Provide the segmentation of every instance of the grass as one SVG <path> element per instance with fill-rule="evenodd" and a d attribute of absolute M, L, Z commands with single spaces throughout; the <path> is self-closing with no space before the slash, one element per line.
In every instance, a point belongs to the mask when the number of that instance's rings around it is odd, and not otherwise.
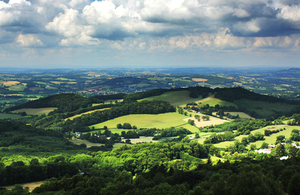
<path fill-rule="evenodd" d="M 208 104 L 211 106 L 214 106 L 218 104 L 218 105 L 223 106 L 232 106 L 237 107 L 237 105 L 233 103 L 225 101 L 215 98 L 211 96 L 212 97 L 208 97 L 200 101 L 197 101 L 196 103 L 205 105 Z"/>
<path fill-rule="evenodd" d="M 100 111 L 105 110 L 110 108 L 104 108 L 102 109 L 98 109 L 86 112 L 76 115 L 73 116 L 65 119 L 65 121 L 68 120 L 73 120 L 75 118 L 79 117 L 83 115 L 89 114 L 97 111 Z"/>
<path fill-rule="evenodd" d="M 277 136 L 282 135 L 283 135 L 287 138 L 289 138 L 292 130 L 295 129 L 296 129 L 300 130 L 300 127 L 298 126 L 276 125 L 278 126 L 270 126 L 262 128 L 257 130 L 251 131 L 251 135 L 252 133 L 253 135 L 257 132 L 264 134 L 264 130 L 272 128 L 271 130 L 286 128 L 286 130 L 281 131 L 277 133 L 275 133 L 269 136 L 264 136 L 265 140 L 258 141 L 248 144 L 248 146 L 247 146 L 249 149 L 251 144 L 255 144 L 258 149 L 262 144 L 264 142 L 268 143 L 269 144 L 273 144 L 276 142 Z M 223 142 L 215 144 L 214 145 L 219 148 L 225 148 L 235 143 L 233 142 L 235 141 L 225 141 L 227 142 Z M 243 137 L 248 137 L 248 135 L 241 135 L 237 137 L 235 137 L 235 140 L 237 140 L 241 141 Z"/>
<path fill-rule="evenodd" d="M 143 142 L 159 142 L 156 140 L 151 140 L 154 138 L 151 136 L 146 136 L 148 137 L 142 136 L 139 137 L 141 138 L 132 138 L 130 139 L 132 144 L 135 144 Z M 123 139 L 121 140 L 125 142 L 126 139 Z"/>
<path fill-rule="evenodd" d="M 44 182 L 45 181 L 39 181 L 37 182 L 32 182 L 28 183 L 20 184 L 23 188 L 27 187 L 29 188 L 29 192 L 32 192 L 34 188 L 41 186 Z M 5 186 L 3 187 L 9 190 L 13 189 L 14 187 L 14 185 L 10 185 L 12 186 Z"/>
<path fill-rule="evenodd" d="M 77 145 L 86 144 L 87 146 L 87 148 L 89 148 L 93 146 L 101 146 L 105 144 L 96 143 L 92 143 L 86 140 L 76 139 L 72 138 L 74 139 L 70 140 L 71 142 Z"/>
<path fill-rule="evenodd" d="M 256 119 L 243 112 L 224 112 L 226 115 L 228 113 L 234 116 L 236 116 L 238 114 L 240 118 L 252 119 Z"/>
<path fill-rule="evenodd" d="M 190 98 L 189 95 L 190 92 L 187 90 L 184 90 L 180 91 L 166 92 L 161 95 L 157 96 L 154 96 L 142 99 L 139 101 L 144 100 L 160 100 L 169 102 L 174 106 L 183 106 L 187 104 L 188 103 L 192 102 L 196 102 L 202 100 L 202 98 L 201 97 L 197 98 Z"/>
<path fill-rule="evenodd" d="M 294 105 L 282 103 L 272 103 L 261 101 L 255 101 L 243 99 L 242 100 L 238 100 L 234 102 L 239 108 L 247 110 L 248 112 L 252 112 L 252 111 L 256 112 L 259 116 L 264 118 L 275 115 L 277 113 L 282 113 L 281 115 L 292 112 L 294 110 L 298 107 L 298 105 Z"/>
<path fill-rule="evenodd" d="M 7 118 L 13 119 L 17 119 L 22 118 L 22 116 L 17 114 L 10 114 L 0 113 L 0 119 L 9 119 Z"/>
<path fill-rule="evenodd" d="M 11 112 L 11 113 L 15 113 L 26 112 L 27 115 L 36 115 L 47 114 L 52 111 L 58 108 L 54 107 L 47 107 L 45 108 L 24 108 L 12 111 Z"/>
<path fill-rule="evenodd" d="M 164 114 L 138 114 L 128 115 L 120 117 L 97 124 L 90 126 L 91 128 L 94 127 L 97 129 L 99 128 L 103 128 L 103 126 L 107 126 L 110 129 L 115 129 L 117 124 L 121 123 L 121 124 L 125 123 L 129 123 L 133 126 L 134 125 L 138 127 L 139 128 L 154 128 L 152 127 L 159 128 L 166 128 L 180 126 L 187 124 L 187 122 L 183 120 L 184 118 L 185 120 L 186 116 L 178 114 L 179 113 L 166 113 Z"/>
<path fill-rule="evenodd" d="M 22 91 L 27 88 L 26 86 L 22 85 L 18 85 L 20 84 L 16 85 L 13 85 L 9 86 L 8 90 L 9 89 L 11 91 Z"/>

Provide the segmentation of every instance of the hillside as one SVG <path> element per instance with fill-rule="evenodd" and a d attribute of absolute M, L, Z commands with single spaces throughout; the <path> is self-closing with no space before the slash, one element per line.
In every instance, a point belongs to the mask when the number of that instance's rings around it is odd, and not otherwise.
<path fill-rule="evenodd" d="M 5 111 L 19 110 L 17 109 L 28 108 L 38 108 L 53 107 L 57 107 L 57 112 L 68 112 L 76 110 L 80 108 L 81 107 L 86 107 L 90 104 L 90 100 L 89 99 L 79 95 L 70 93 L 66 93 L 64 94 L 60 94 L 54 95 L 44 98 L 43 98 L 25 103 L 8 109 Z"/>

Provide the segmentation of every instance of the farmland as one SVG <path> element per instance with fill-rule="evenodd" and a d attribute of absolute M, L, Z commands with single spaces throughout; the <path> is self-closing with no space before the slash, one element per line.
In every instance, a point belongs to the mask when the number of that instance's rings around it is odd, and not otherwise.
<path fill-rule="evenodd" d="M 13 113 L 19 113 L 26 112 L 27 115 L 35 115 L 48 114 L 50 112 L 55 110 L 57 108 L 53 107 L 49 107 L 45 108 L 24 108 L 12 111 L 10 112 Z"/>
<path fill-rule="evenodd" d="M 120 123 L 122 124 L 125 123 L 129 123 L 138 127 L 139 128 L 153 128 L 153 127 L 157 128 L 161 128 L 174 127 L 181 126 L 187 124 L 183 119 L 187 118 L 186 117 L 177 113 L 165 113 L 167 114 L 149 115 L 151 114 L 132 115 L 128 115 L 116 118 L 116 119 L 111 120 L 101 123 L 90 126 L 93 127 L 97 129 L 106 126 L 110 129 L 116 129 L 116 125 Z"/>
<path fill-rule="evenodd" d="M 151 97 L 142 99 L 141 101 L 144 100 L 150 100 L 148 101 L 155 100 L 161 100 L 169 102 L 173 105 L 176 106 L 183 106 L 187 104 L 188 103 L 197 101 L 201 101 L 203 99 L 201 98 L 196 99 L 194 98 L 190 98 L 189 95 L 189 91 L 187 90 L 183 90 L 185 91 L 180 91 L 168 92 L 161 94 L 163 95 L 155 96 Z"/>

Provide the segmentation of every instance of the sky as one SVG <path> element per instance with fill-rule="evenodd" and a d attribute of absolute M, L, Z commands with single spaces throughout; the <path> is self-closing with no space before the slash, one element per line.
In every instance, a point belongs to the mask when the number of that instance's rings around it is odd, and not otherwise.
<path fill-rule="evenodd" d="M 0 2 L 0 67 L 45 68 L 98 68 L 121 67 L 192 67 L 201 66 L 208 67 L 212 66 L 227 67 L 300 67 L 300 0 L 105 0 L 101 1 L 79 0 L 5 0 Z"/>

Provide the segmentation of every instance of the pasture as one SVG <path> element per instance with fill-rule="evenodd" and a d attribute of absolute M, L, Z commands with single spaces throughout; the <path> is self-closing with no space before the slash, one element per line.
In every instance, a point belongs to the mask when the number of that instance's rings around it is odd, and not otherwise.
<path fill-rule="evenodd" d="M 212 97 L 214 96 L 209 96 L 211 97 L 208 97 L 202 100 L 198 101 L 196 101 L 197 104 L 201 104 L 204 105 L 209 104 L 209 106 L 214 106 L 218 104 L 218 105 L 223 106 L 232 106 L 237 107 L 237 105 L 233 103 L 222 100 Z"/>
<path fill-rule="evenodd" d="M 101 111 L 109 109 L 110 108 L 104 108 L 102 109 L 98 109 L 86 112 L 76 115 L 73 116 L 65 119 L 65 121 L 68 120 L 73 120 L 75 118 L 79 117 L 83 115 L 89 114 L 97 111 Z"/>
<path fill-rule="evenodd" d="M 18 84 L 14 85 L 9 86 L 8 90 L 9 89 L 11 91 L 22 91 L 27 88 L 27 87 L 21 84 Z"/>
<path fill-rule="evenodd" d="M 54 107 L 47 107 L 45 108 L 24 108 L 16 110 L 11 111 L 11 113 L 15 113 L 26 112 L 27 115 L 35 115 L 48 114 L 50 112 L 55 110 L 56 109 L 58 108 Z"/>
<path fill-rule="evenodd" d="M 257 148 L 260 148 L 263 142 L 265 142 L 269 144 L 275 144 L 277 136 L 282 135 L 286 136 L 285 137 L 285 138 L 289 138 L 291 133 L 293 129 L 297 129 L 300 130 L 300 127 L 298 126 L 279 125 L 275 126 L 269 126 L 259 129 L 251 131 L 251 135 L 252 133 L 253 135 L 257 132 L 264 134 L 264 130 L 268 129 L 271 130 L 281 129 L 285 128 L 287 130 L 280 131 L 269 136 L 264 136 L 265 140 L 262 140 L 254 142 L 248 144 L 247 147 L 249 149 L 251 144 L 255 144 Z M 213 144 L 217 147 L 221 148 L 225 148 L 231 145 L 233 145 L 235 140 L 238 140 L 241 141 L 243 137 L 248 137 L 248 135 L 242 135 L 235 137 L 234 141 L 228 141 L 215 144 Z"/>
<path fill-rule="evenodd" d="M 154 100 L 160 100 L 169 102 L 174 106 L 184 106 L 188 103 L 192 102 L 196 102 L 202 100 L 202 98 L 201 97 L 195 98 L 190 98 L 189 95 L 190 92 L 187 90 L 181 90 L 183 91 L 178 91 L 166 92 L 158 96 L 154 96 L 146 98 L 140 100 L 138 101 L 147 100 L 151 101 Z"/>
<path fill-rule="evenodd" d="M 101 146 L 105 144 L 96 143 L 93 143 L 86 140 L 76 139 L 77 138 L 72 138 L 70 141 L 75 144 L 77 145 L 86 144 L 87 148 L 89 148 L 93 146 Z"/>
<path fill-rule="evenodd" d="M 247 112 L 251 112 L 253 111 L 259 115 L 260 117 L 265 118 L 271 116 L 273 116 L 277 113 L 282 113 L 283 116 L 285 113 L 289 113 L 294 110 L 298 107 L 298 105 L 294 105 L 283 103 L 273 103 L 262 101 L 255 101 L 243 99 L 239 100 L 237 100 L 233 102 L 237 105 L 238 105 L 239 108 L 247 110 Z"/>
<path fill-rule="evenodd" d="M 134 125 L 138 127 L 139 128 L 166 128 L 180 126 L 187 124 L 187 122 L 183 120 L 184 118 L 185 120 L 186 116 L 178 114 L 179 113 L 165 113 L 163 114 L 135 114 L 123 116 L 110 120 L 97 124 L 90 126 L 90 128 L 94 127 L 96 129 L 103 128 L 103 126 L 107 126 L 110 129 L 116 129 L 116 125 L 120 123 L 122 124 L 125 123 L 129 123 L 133 126 Z"/>
<path fill-rule="evenodd" d="M 22 118 L 22 116 L 17 114 L 12 114 L 0 113 L 0 119 L 17 119 Z"/>
<path fill-rule="evenodd" d="M 240 118 L 252 119 L 256 119 L 243 112 L 224 112 L 224 114 L 227 114 L 228 113 L 234 116 L 239 115 Z"/>

